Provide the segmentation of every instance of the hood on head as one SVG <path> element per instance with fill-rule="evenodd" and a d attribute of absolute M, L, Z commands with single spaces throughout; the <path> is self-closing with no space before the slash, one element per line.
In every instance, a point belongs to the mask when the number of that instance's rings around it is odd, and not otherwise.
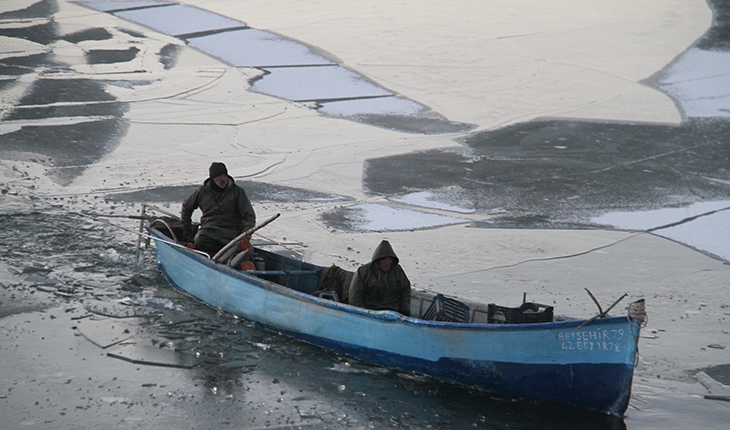
<path fill-rule="evenodd" d="M 371 261 L 374 262 L 379 259 L 387 257 L 392 257 L 394 260 L 394 264 L 398 264 L 399 260 L 392 247 L 388 240 L 382 240 L 378 246 L 373 253 Z"/>

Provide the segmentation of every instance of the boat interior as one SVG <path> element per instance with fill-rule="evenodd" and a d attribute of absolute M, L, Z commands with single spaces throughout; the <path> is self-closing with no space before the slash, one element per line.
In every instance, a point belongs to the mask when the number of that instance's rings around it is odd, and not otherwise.
<path fill-rule="evenodd" d="M 239 243 L 216 258 L 215 261 L 254 276 L 300 292 L 326 299 L 346 303 L 347 291 L 354 272 L 348 271 L 335 265 L 325 267 L 312 264 L 290 256 L 262 249 L 260 244 L 243 251 Z M 517 324 L 550 322 L 554 320 L 553 307 L 524 301 L 519 307 L 511 308 L 449 297 L 430 291 L 411 289 L 411 316 L 425 320 L 460 323 Z M 178 237 L 182 237 L 182 225 L 174 219 L 156 218 L 147 224 L 148 229 L 167 238 L 172 244 L 191 249 L 191 244 L 180 244 Z"/>

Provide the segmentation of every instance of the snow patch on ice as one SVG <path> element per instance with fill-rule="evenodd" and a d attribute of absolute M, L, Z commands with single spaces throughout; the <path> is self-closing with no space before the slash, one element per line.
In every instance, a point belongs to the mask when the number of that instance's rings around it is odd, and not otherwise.
<path fill-rule="evenodd" d="M 666 77 L 659 82 L 660 87 L 669 94 L 678 100 L 688 117 L 730 117 L 730 52 L 707 51 L 694 48 L 683 53 L 666 71 Z"/>
<path fill-rule="evenodd" d="M 391 200 L 404 203 L 411 205 L 443 210 L 460 213 L 474 213 L 476 210 L 461 207 L 437 201 L 435 201 L 436 196 L 432 192 L 426 191 L 412 193 L 397 197 L 391 198 Z"/>
<path fill-rule="evenodd" d="M 730 262 L 730 201 L 717 201 L 696 203 L 682 208 L 670 208 L 640 212 L 618 212 L 606 214 L 592 219 L 595 223 L 612 226 L 620 229 L 633 230 L 645 230 L 656 229 L 654 233 L 709 253 Z M 683 221 L 688 220 L 680 224 L 664 228 L 660 228 Z"/>
<path fill-rule="evenodd" d="M 359 115 L 373 114 L 388 115 L 417 116 L 427 109 L 422 105 L 411 100 L 395 96 L 384 97 L 339 101 L 323 103 L 319 111 L 324 114 L 339 117 L 351 117 Z"/>
<path fill-rule="evenodd" d="M 598 224 L 609 225 L 619 229 L 632 230 L 647 230 L 668 225 L 693 217 L 706 213 L 730 207 L 730 201 L 718 201 L 716 202 L 706 202 L 696 203 L 686 207 L 674 208 L 666 208 L 648 211 L 630 212 L 615 212 L 602 215 L 598 217 L 594 217 L 591 221 Z"/>
<path fill-rule="evenodd" d="M 267 31 L 252 29 L 246 29 L 209 35 L 189 39 L 189 46 L 218 58 L 235 67 L 259 67 L 292 66 L 330 65 L 334 62 L 315 53 L 305 45 Z M 233 45 L 237 49 L 230 49 Z"/>
<path fill-rule="evenodd" d="M 468 219 L 431 214 L 407 209 L 394 208 L 387 206 L 376 204 L 361 204 L 351 207 L 358 212 L 354 217 L 357 230 L 370 231 L 390 231 L 405 230 L 429 228 L 460 223 L 469 222 Z"/>
<path fill-rule="evenodd" d="M 267 69 L 268 73 L 254 83 L 251 88 L 252 91 L 294 101 L 308 101 L 392 95 L 390 92 L 368 81 L 364 77 L 342 66 L 318 66 L 316 67 L 284 67 Z"/>

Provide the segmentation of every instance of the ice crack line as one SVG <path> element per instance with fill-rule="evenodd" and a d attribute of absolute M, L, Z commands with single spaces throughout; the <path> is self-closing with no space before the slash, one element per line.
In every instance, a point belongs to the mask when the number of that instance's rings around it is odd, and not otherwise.
<path fill-rule="evenodd" d="M 684 224 L 695 220 L 699 218 L 715 214 L 721 212 L 725 211 L 730 210 L 730 206 L 723 208 L 714 210 L 700 214 L 688 217 L 678 221 L 660 226 L 654 227 L 646 230 L 646 232 L 654 232 L 658 230 L 669 228 Z"/>

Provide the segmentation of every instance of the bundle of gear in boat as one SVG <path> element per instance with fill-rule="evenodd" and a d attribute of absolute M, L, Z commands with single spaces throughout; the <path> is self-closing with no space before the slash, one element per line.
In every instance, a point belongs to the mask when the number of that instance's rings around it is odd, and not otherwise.
<path fill-rule="evenodd" d="M 464 323 L 523 324 L 553 322 L 554 318 L 554 310 L 552 306 L 527 301 L 524 294 L 522 304 L 517 307 L 506 307 L 491 303 L 486 305 L 474 303 L 467 304 L 461 301 L 439 294 L 414 291 L 412 295 L 412 309 L 417 310 L 411 314 L 424 320 L 444 322 Z M 246 239 L 233 241 L 210 258 L 215 262 L 249 273 L 253 276 L 262 276 L 266 271 L 266 261 Z M 347 304 L 348 288 L 355 273 L 333 265 L 318 272 L 319 281 L 316 290 L 308 293 L 318 297 Z M 154 228 L 178 244 L 195 251 L 195 245 L 178 241 L 183 236 L 183 225 L 179 219 L 170 217 L 143 217 L 149 221 L 148 228 Z M 193 224 L 193 228 L 198 229 L 198 225 Z"/>

